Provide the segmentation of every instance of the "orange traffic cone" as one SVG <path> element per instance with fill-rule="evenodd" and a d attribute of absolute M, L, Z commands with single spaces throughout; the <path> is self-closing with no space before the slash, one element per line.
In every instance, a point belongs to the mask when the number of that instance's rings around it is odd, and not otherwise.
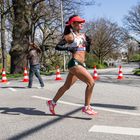
<path fill-rule="evenodd" d="M 62 80 L 60 73 L 59 66 L 57 66 L 56 69 L 57 69 L 56 74 L 56 79 L 54 80 Z"/>
<path fill-rule="evenodd" d="M 94 66 L 93 79 L 95 80 L 99 80 L 100 79 L 97 72 L 96 67 L 97 66 Z"/>
<path fill-rule="evenodd" d="M 122 67 L 120 65 L 119 67 L 118 78 L 116 79 L 121 79 L 119 80 L 123 79 Z"/>
<path fill-rule="evenodd" d="M 2 70 L 2 81 L 0 81 L 4 83 L 8 82 L 6 77 L 6 73 L 4 67 Z"/>
<path fill-rule="evenodd" d="M 27 68 L 25 66 L 24 71 L 24 77 L 23 82 L 29 82 L 28 71 L 27 73 Z"/>

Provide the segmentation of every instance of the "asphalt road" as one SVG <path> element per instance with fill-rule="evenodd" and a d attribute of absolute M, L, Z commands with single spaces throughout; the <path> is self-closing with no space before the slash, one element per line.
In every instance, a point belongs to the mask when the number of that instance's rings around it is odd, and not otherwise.
<path fill-rule="evenodd" d="M 57 105 L 56 110 L 57 116 L 51 116 L 46 105 L 46 100 L 52 99 L 59 87 L 64 83 L 67 73 L 61 75 L 63 80 L 59 81 L 55 81 L 55 75 L 44 77 L 42 78 L 45 82 L 45 89 L 38 89 L 39 84 L 36 78 L 34 80 L 34 87 L 31 89 L 26 88 L 27 84 L 22 82 L 22 79 L 9 81 L 8 84 L 0 83 L 0 140 L 67 140 L 132 140 L 140 140 L 140 96 L 140 76 L 135 76 L 132 74 L 132 70 L 137 67 L 137 64 L 128 64 L 122 66 L 122 70 L 124 78 L 121 80 L 117 80 L 118 74 L 118 68 L 111 68 L 103 70 L 97 70 L 100 80 L 96 81 L 92 99 L 92 105 L 95 110 L 98 111 L 98 115 L 91 117 L 82 114 L 81 109 L 84 103 L 84 93 L 86 85 L 80 81 L 78 81 L 66 93 L 59 101 Z M 92 74 L 93 70 L 88 71 Z"/>

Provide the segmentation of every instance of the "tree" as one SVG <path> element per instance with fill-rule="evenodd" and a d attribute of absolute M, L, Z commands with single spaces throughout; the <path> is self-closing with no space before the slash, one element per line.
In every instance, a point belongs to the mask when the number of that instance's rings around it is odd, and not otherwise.
<path fill-rule="evenodd" d="M 134 7 L 130 10 L 129 9 L 128 15 L 125 16 L 124 19 L 125 26 L 128 30 L 133 32 L 134 33 L 138 35 L 140 34 L 140 4 L 138 4 L 138 5 Z"/>
<path fill-rule="evenodd" d="M 0 63 L 2 63 L 2 54 L 0 49 Z"/>
<path fill-rule="evenodd" d="M 122 31 L 121 30 L 116 23 L 113 23 L 106 19 L 102 18 L 100 19 L 99 19 L 90 25 L 90 28 L 88 28 L 88 33 L 91 37 L 93 41 L 92 43 L 92 47 L 93 53 L 98 59 L 100 64 L 102 64 L 106 58 L 108 58 L 109 54 L 111 56 L 110 54 L 114 52 L 112 51 L 116 51 L 117 48 L 119 48 L 123 37 Z"/>
<path fill-rule="evenodd" d="M 1 0 L 0 6 L 1 5 L 0 9 L 1 17 L 1 41 L 2 55 L 2 67 L 6 69 L 7 54 L 6 47 L 6 42 L 5 44 L 6 40 L 5 35 L 5 29 L 6 31 L 5 26 L 5 22 L 6 20 L 5 15 L 4 0 Z"/>
<path fill-rule="evenodd" d="M 45 67 L 46 63 L 53 66 L 54 66 L 58 65 L 58 61 L 55 60 L 59 60 L 60 67 L 61 66 L 63 65 L 62 60 L 63 62 L 62 53 L 56 52 L 54 48 L 62 36 L 62 33 L 61 28 L 63 23 L 62 23 L 61 18 L 62 15 L 61 14 L 60 2 L 61 0 L 55 0 L 51 1 L 48 1 L 48 4 L 46 1 L 39 4 L 38 5 L 34 10 L 32 10 L 36 18 L 32 18 L 35 19 L 39 19 L 37 20 L 33 20 L 37 22 L 31 22 L 36 24 L 34 26 L 33 24 L 35 31 L 34 37 L 36 41 L 37 39 L 43 51 L 42 59 L 42 63 Z M 75 13 L 77 13 L 77 15 L 80 8 L 77 9 L 76 7 L 78 7 L 81 5 L 94 4 L 92 3 L 83 2 L 83 0 L 78 1 L 80 2 L 76 2 L 73 0 L 66 0 L 68 1 L 63 0 L 61 1 L 63 1 L 63 9 L 64 21 L 62 22 L 65 22 L 67 21 L 69 16 Z M 67 55 L 66 57 L 66 61 L 68 59 Z M 47 54 L 46 51 L 46 46 L 47 48 Z M 39 34 L 40 32 L 40 36 Z M 93 0 L 92 1 L 93 3 Z"/>
<path fill-rule="evenodd" d="M 135 41 L 131 39 L 128 39 L 124 42 L 123 47 L 125 51 L 125 55 L 127 59 L 128 64 L 132 59 L 132 58 L 138 51 L 137 46 L 137 42 L 135 42 Z"/>
<path fill-rule="evenodd" d="M 32 43 L 39 35 L 39 31 L 42 31 L 43 36 L 41 41 L 39 45 L 43 48 L 42 49 L 44 52 L 46 45 L 49 49 L 50 48 L 48 57 L 51 58 L 52 64 L 54 64 L 54 60 L 56 60 L 57 59 L 52 59 L 52 56 L 56 56 L 56 52 L 51 48 L 54 48 L 56 43 L 57 43 L 58 39 L 57 37 L 61 35 L 61 23 L 60 5 L 60 1 L 56 0 L 5 0 L 7 1 L 12 2 L 10 6 L 7 11 L 10 11 L 8 19 L 11 27 L 8 29 L 12 30 L 12 41 L 10 50 L 11 62 L 11 69 L 10 71 L 12 74 L 17 73 L 23 73 L 23 68 L 27 66 L 27 61 L 26 56 L 28 49 L 28 44 L 31 40 Z M 75 2 L 74 0 L 62 0 L 64 4 L 64 21 L 66 21 L 70 15 L 74 14 L 78 12 L 80 8 L 77 8 L 77 6 L 84 5 L 88 5 L 93 4 L 94 0 L 90 0 L 86 2 L 82 1 L 84 0 L 79 0 L 79 2 Z M 48 59 L 45 52 L 44 53 L 43 51 L 44 57 Z"/>
<path fill-rule="evenodd" d="M 131 9 L 130 11 L 129 9 L 128 15 L 125 16 L 124 21 L 126 28 L 128 31 L 129 32 L 134 33 L 134 34 L 138 36 L 136 37 L 129 37 L 134 40 L 139 44 L 137 45 L 139 48 L 140 44 L 140 40 L 139 42 L 137 38 L 140 37 L 140 4 L 138 4 L 132 8 Z M 140 61 L 139 63 L 139 68 L 140 66 Z"/>
<path fill-rule="evenodd" d="M 28 12 L 28 6 L 26 2 L 26 0 L 13 0 L 12 3 L 13 3 L 14 19 L 12 35 L 13 40 L 11 46 L 10 52 L 11 58 L 11 69 L 10 73 L 12 74 L 19 73 L 23 73 L 23 68 L 27 66 L 27 57 L 26 59 L 27 54 L 29 39 L 29 30 L 30 32 L 27 16 L 29 15 Z"/>

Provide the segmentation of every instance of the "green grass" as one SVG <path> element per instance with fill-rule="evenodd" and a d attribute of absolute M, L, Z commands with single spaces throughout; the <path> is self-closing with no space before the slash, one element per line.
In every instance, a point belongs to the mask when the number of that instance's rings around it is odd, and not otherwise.
<path fill-rule="evenodd" d="M 23 78 L 24 76 L 24 74 L 12 74 L 6 73 L 7 80 L 8 79 L 14 79 Z M 54 69 L 53 71 L 47 72 L 42 72 L 41 70 L 40 74 L 42 75 L 46 75 L 47 76 L 55 74 L 56 72 Z M 0 79 L 2 79 L 2 72 L 0 75 Z"/>
<path fill-rule="evenodd" d="M 6 74 L 7 79 L 16 79 L 22 77 L 24 77 L 24 75 L 22 74 Z M 0 78 L 2 78 L 2 74 L 1 73 Z"/>
<path fill-rule="evenodd" d="M 140 77 L 140 69 L 135 69 L 134 72 L 135 75 L 139 75 Z"/>
<path fill-rule="evenodd" d="M 45 72 L 41 71 L 40 74 L 43 75 L 47 76 L 55 74 L 57 72 L 55 70 L 51 70 L 53 71 Z"/>

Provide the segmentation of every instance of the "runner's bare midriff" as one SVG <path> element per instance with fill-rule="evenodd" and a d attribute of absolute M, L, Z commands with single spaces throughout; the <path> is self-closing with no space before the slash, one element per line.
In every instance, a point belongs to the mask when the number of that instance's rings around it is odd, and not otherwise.
<path fill-rule="evenodd" d="M 84 63 L 85 61 L 85 56 L 86 52 L 84 51 L 79 51 L 77 52 L 72 54 L 72 57 L 79 61 L 79 62 Z"/>

